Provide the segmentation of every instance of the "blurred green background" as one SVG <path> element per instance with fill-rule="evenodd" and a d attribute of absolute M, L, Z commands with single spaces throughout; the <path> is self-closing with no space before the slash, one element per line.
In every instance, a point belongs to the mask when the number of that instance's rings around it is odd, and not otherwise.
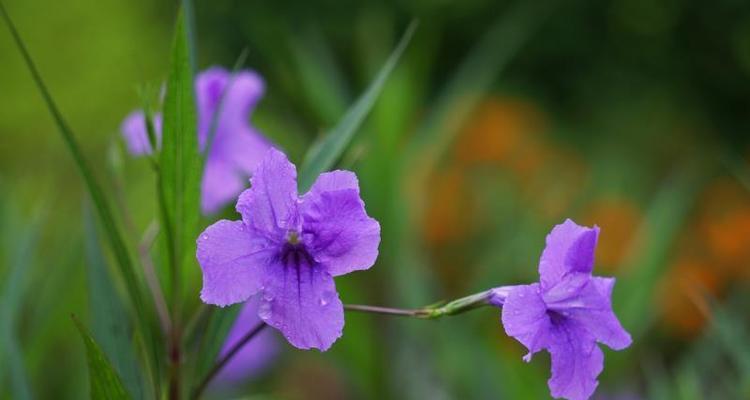
<path fill-rule="evenodd" d="M 369 213 L 380 220 L 384 232 L 376 268 L 337 279 L 343 302 L 415 307 L 501 285 L 533 281 L 546 232 L 566 218 L 602 227 L 596 272 L 618 277 L 613 305 L 635 344 L 623 352 L 608 352 L 596 399 L 750 399 L 750 135 L 750 3 L 732 0 L 710 2 L 667 0 L 561 1 L 451 1 L 273 2 L 196 0 L 194 5 L 199 69 L 218 64 L 230 69 L 244 49 L 249 53 L 244 66 L 262 73 L 268 89 L 251 121 L 299 163 L 312 142 L 335 123 L 371 80 L 411 20 L 418 18 L 419 27 L 373 110 L 339 165 L 357 171 Z M 86 190 L 5 27 L 0 41 L 0 398 L 82 398 L 88 391 L 84 351 L 69 314 L 89 318 L 83 215 Z M 126 155 L 117 129 L 124 115 L 141 105 L 139 91 L 165 81 L 176 6 L 173 2 L 103 0 L 37 1 L 4 0 L 49 86 L 120 213 L 124 233 L 135 244 L 154 216 L 153 177 L 147 162 Z M 212 391 L 215 398 L 249 396 L 286 399 L 473 398 L 534 399 L 547 397 L 548 356 L 522 363 L 523 346 L 504 336 L 497 310 L 485 309 L 434 322 L 347 314 L 345 334 L 328 353 L 300 352 L 286 345 L 278 361 L 244 385 Z"/>

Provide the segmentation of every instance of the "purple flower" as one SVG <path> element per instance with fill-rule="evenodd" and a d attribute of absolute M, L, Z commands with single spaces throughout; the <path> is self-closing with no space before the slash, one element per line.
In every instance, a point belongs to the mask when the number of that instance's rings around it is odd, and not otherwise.
<path fill-rule="evenodd" d="M 210 150 L 206 157 L 205 167 L 201 184 L 201 207 L 204 214 L 214 213 L 237 196 L 245 187 L 246 180 L 271 145 L 264 137 L 249 124 L 248 116 L 264 92 L 264 84 L 260 76 L 249 70 L 241 71 L 234 74 L 219 67 L 213 67 L 199 74 L 196 79 L 196 94 L 198 117 L 197 131 L 200 149 L 204 151 L 208 142 L 209 134 L 213 131 Z M 134 111 L 121 124 L 121 130 L 129 151 L 134 155 L 150 154 L 152 150 L 148 140 L 143 111 Z M 161 140 L 161 114 L 156 113 L 154 117 L 155 132 L 159 141 Z"/>
<path fill-rule="evenodd" d="M 542 254 L 539 266 L 540 282 L 535 284 L 504 287 L 494 289 L 489 302 L 502 308 L 502 320 L 506 333 L 522 343 L 530 351 L 523 359 L 528 362 L 535 353 L 545 348 L 551 355 L 552 376 L 548 382 L 552 396 L 574 400 L 590 398 L 598 384 L 597 377 L 603 368 L 603 354 L 596 342 L 602 343 L 615 350 L 622 350 L 631 344 L 631 337 L 623 328 L 612 311 L 611 296 L 615 279 L 592 276 L 595 249 L 599 232 L 599 227 L 589 228 L 580 226 L 569 219 L 562 224 L 557 225 L 547 237 L 545 250 Z"/>
<path fill-rule="evenodd" d="M 153 153 L 147 133 L 145 115 L 143 111 L 138 110 L 131 113 L 123 121 L 120 127 L 121 132 L 124 138 L 129 152 L 133 155 L 139 156 Z M 155 114 L 153 117 L 154 128 L 157 142 L 161 142 L 162 118 L 161 114 Z"/>
<path fill-rule="evenodd" d="M 344 323 L 343 305 L 339 299 L 333 277 L 371 267 L 377 258 L 380 233 L 379 223 L 368 216 L 359 195 L 357 177 L 350 171 L 337 171 L 321 174 L 308 193 L 298 198 L 295 166 L 278 150 L 271 148 L 255 170 L 251 180 L 251 187 L 240 195 L 236 207 L 243 219 L 239 221 L 220 220 L 206 229 L 199 237 L 197 243 L 197 257 L 203 272 L 202 300 L 207 303 L 223 306 L 245 301 L 257 293 L 261 300 L 258 315 L 265 322 L 281 331 L 291 344 L 302 349 L 316 348 L 325 351 L 341 335 Z"/>
<path fill-rule="evenodd" d="M 225 383 L 237 383 L 257 375 L 271 363 L 278 353 L 278 343 L 272 331 L 264 330 L 258 334 L 239 351 L 234 356 L 224 367 L 217 377 L 216 382 Z M 257 314 L 259 304 L 259 300 L 257 296 L 250 299 L 244 304 L 227 337 L 220 352 L 220 357 L 225 356 L 260 320 Z"/>

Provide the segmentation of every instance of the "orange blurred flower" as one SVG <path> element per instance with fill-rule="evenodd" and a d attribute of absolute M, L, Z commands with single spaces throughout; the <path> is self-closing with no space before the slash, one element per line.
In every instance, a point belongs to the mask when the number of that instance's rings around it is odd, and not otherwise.
<path fill-rule="evenodd" d="M 683 237 L 676 251 L 681 257 L 673 264 L 664 280 L 665 287 L 662 304 L 666 323 L 680 334 L 692 335 L 700 331 L 709 308 L 701 305 L 707 295 L 720 298 L 731 285 L 744 282 L 750 275 L 750 193 L 735 180 L 729 177 L 721 177 L 706 187 L 699 199 L 692 225 L 683 233 Z"/>
<path fill-rule="evenodd" d="M 558 146 L 545 151 L 543 166 L 532 176 L 521 181 L 521 191 L 528 204 L 533 207 L 548 219 L 554 221 L 566 218 L 571 205 L 586 186 L 588 178 L 588 169 L 586 165 L 574 151 Z"/>
<path fill-rule="evenodd" d="M 596 256 L 597 262 L 597 267 L 601 267 L 606 271 L 615 271 L 620 267 L 626 252 L 638 227 L 641 223 L 643 216 L 640 209 L 635 203 L 623 197 L 609 197 L 594 201 L 587 209 L 583 219 L 586 225 L 599 225 L 602 229 L 597 246 Z"/>
<path fill-rule="evenodd" d="M 456 144 L 455 155 L 458 162 L 463 165 L 488 165 L 501 166 L 510 169 L 522 177 L 526 177 L 535 172 L 543 163 L 545 148 L 539 137 L 547 128 L 546 117 L 532 103 L 514 98 L 501 98 L 495 97 L 486 100 L 480 104 L 468 124 L 460 133 Z"/>
<path fill-rule="evenodd" d="M 430 193 L 423 223 L 423 230 L 426 241 L 431 244 L 440 245 L 465 237 L 471 228 L 470 224 L 473 209 L 469 191 L 462 171 L 455 167 L 442 172 L 433 173 L 429 186 Z"/>
<path fill-rule="evenodd" d="M 725 176 L 710 185 L 705 192 L 701 206 L 699 221 L 701 232 L 713 260 L 718 268 L 718 272 L 730 279 L 748 277 L 750 266 L 750 193 L 735 180 Z"/>
<path fill-rule="evenodd" d="M 718 296 L 723 288 L 723 283 L 713 271 L 710 262 L 692 258 L 685 258 L 677 261 L 672 267 L 662 283 L 660 301 L 664 314 L 666 324 L 682 336 L 692 337 L 700 333 L 709 315 L 709 309 L 704 296 Z"/>

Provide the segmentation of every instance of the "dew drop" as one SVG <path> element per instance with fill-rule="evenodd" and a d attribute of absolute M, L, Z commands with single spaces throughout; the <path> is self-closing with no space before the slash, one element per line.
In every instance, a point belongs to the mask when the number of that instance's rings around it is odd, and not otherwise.
<path fill-rule="evenodd" d="M 258 310 L 258 315 L 262 320 L 266 321 L 270 319 L 272 314 L 270 304 L 266 303 L 261 304 L 261 305 Z"/>
<path fill-rule="evenodd" d="M 331 291 L 325 291 L 321 296 L 318 301 L 319 305 L 323 307 L 327 306 L 331 302 L 335 295 L 335 292 Z"/>
<path fill-rule="evenodd" d="M 207 234 L 203 234 L 201 238 L 203 241 L 204 239 L 204 241 L 209 239 L 209 236 Z"/>
<path fill-rule="evenodd" d="M 519 294 L 520 299 L 521 298 L 525 297 L 525 293 L 521 292 Z"/>

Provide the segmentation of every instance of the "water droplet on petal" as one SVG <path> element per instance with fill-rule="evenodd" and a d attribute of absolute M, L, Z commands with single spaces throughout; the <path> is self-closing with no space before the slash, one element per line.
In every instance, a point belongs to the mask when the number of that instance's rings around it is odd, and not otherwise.
<path fill-rule="evenodd" d="M 203 241 L 204 239 L 204 241 L 209 239 L 209 236 L 207 234 L 203 234 L 201 238 Z"/>
<path fill-rule="evenodd" d="M 334 291 L 327 291 L 323 292 L 318 302 L 320 306 L 327 306 L 332 300 L 336 294 Z"/>
<path fill-rule="evenodd" d="M 271 317 L 272 313 L 270 304 L 266 303 L 262 303 L 258 310 L 258 316 L 264 321 L 268 321 Z"/>
<path fill-rule="evenodd" d="M 525 297 L 525 293 L 524 292 L 520 292 L 519 294 L 519 298 L 520 296 L 521 298 Z"/>

